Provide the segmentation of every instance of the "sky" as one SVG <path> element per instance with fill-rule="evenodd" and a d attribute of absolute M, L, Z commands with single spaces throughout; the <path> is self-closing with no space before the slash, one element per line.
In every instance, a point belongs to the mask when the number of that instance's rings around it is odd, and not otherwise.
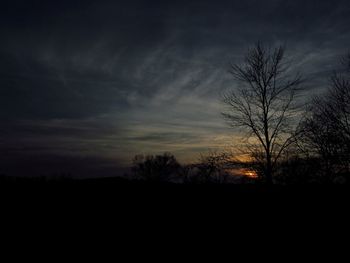
<path fill-rule="evenodd" d="M 14 0 L 2 2 L 0 13 L 0 173 L 71 173 L 78 176 L 112 175 L 129 165 L 133 156 L 137 154 L 152 154 L 171 152 L 182 162 L 192 162 L 202 153 L 231 146 L 238 142 L 239 134 L 227 126 L 221 115 L 224 107 L 220 99 L 223 94 L 237 85 L 228 71 L 231 62 L 240 63 L 249 47 L 259 41 L 269 46 L 284 45 L 295 72 L 301 72 L 305 79 L 309 97 L 325 89 L 332 71 L 339 68 L 339 59 L 350 50 L 350 2 L 346 0 L 279 0 L 211 1 L 207 0 L 167 1 L 145 0 L 111 1 L 67 0 L 55 1 Z"/>

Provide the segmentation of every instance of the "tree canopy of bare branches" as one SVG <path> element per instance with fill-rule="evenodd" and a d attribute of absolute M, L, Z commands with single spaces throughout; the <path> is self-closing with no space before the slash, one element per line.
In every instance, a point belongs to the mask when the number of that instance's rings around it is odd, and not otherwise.
<path fill-rule="evenodd" d="M 301 126 L 301 130 L 302 136 L 300 137 L 301 143 L 308 153 L 321 158 L 325 167 L 325 171 L 328 176 L 338 172 L 339 168 L 345 172 L 349 172 L 350 146 L 350 76 L 349 72 L 350 68 L 350 55 L 343 59 L 343 64 L 348 70 L 345 74 L 335 73 L 333 75 L 328 90 L 321 96 L 314 97 L 310 105 L 308 113 Z"/>
<path fill-rule="evenodd" d="M 285 62 L 285 49 L 281 46 L 274 49 L 266 48 L 262 44 L 258 43 L 246 53 L 244 64 L 232 64 L 230 72 L 236 81 L 237 87 L 225 95 L 223 99 L 224 103 L 228 106 L 223 116 L 233 128 L 239 128 L 245 132 L 248 139 L 246 144 L 253 158 L 261 164 L 263 177 L 267 183 L 273 183 L 273 173 L 279 159 L 288 146 L 290 146 L 294 139 L 293 133 L 294 129 L 293 120 L 296 114 L 297 109 L 295 99 L 300 89 L 302 80 L 300 74 L 290 75 L 290 63 Z M 252 138 L 256 139 L 252 142 Z"/>

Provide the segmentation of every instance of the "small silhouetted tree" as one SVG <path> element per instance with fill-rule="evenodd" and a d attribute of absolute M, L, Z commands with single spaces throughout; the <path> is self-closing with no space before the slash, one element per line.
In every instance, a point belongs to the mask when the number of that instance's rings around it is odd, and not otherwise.
<path fill-rule="evenodd" d="M 168 182 L 176 176 L 181 166 L 173 155 L 168 153 L 164 153 L 166 154 L 153 156 L 154 155 L 143 156 L 145 155 L 138 155 L 134 157 L 133 162 L 132 170 L 135 176 L 140 179 L 147 181 L 154 182 Z"/>
<path fill-rule="evenodd" d="M 273 175 L 277 162 L 285 150 L 294 140 L 293 133 L 294 129 L 292 120 L 295 116 L 296 110 L 295 99 L 301 83 L 301 78 L 298 74 L 290 75 L 290 64 L 285 61 L 285 52 L 282 46 L 271 50 L 258 43 L 246 53 L 244 64 L 232 64 L 230 72 L 238 83 L 238 87 L 224 96 L 223 101 L 228 107 L 227 111 L 222 114 L 233 128 L 240 128 L 244 130 L 250 142 L 247 139 L 247 145 L 252 156 L 261 164 L 263 177 L 268 184 L 273 184 Z M 254 143 L 250 140 L 255 137 Z"/>
<path fill-rule="evenodd" d="M 199 161 L 199 164 L 197 165 L 198 171 L 197 177 L 199 177 L 199 180 L 204 183 L 212 183 L 221 184 L 228 183 L 230 177 L 229 173 L 225 170 L 228 166 L 232 157 L 228 153 L 222 152 L 211 151 L 206 154 L 202 154 Z"/>

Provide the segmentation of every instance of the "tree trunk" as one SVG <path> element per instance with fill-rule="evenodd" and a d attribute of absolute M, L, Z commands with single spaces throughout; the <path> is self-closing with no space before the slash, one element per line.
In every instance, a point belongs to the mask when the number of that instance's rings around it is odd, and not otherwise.
<path fill-rule="evenodd" d="M 267 185 L 271 185 L 273 184 L 272 167 L 272 163 L 271 156 L 268 152 L 267 154 L 267 158 L 266 169 L 265 180 Z"/>

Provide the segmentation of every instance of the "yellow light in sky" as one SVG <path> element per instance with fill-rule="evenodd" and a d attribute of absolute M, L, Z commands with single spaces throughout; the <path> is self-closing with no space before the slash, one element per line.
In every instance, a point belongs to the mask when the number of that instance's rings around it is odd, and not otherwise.
<path fill-rule="evenodd" d="M 246 177 L 250 178 L 255 179 L 258 177 L 257 173 L 253 170 L 247 169 L 243 169 L 242 174 Z"/>

